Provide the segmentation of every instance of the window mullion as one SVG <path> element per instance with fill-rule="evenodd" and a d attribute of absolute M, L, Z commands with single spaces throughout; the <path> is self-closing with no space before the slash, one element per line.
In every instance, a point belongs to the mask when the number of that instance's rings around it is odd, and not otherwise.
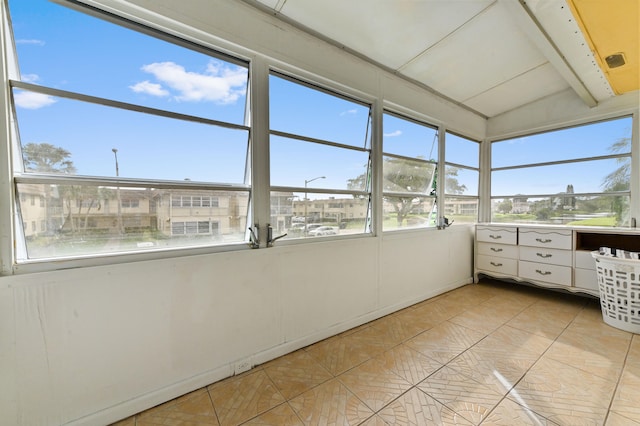
<path fill-rule="evenodd" d="M 0 116 L 0 128 L 2 132 L 0 139 L 5 142 L 0 144 L 0 160 L 3 164 L 0 168 L 3 174 L 0 178 L 0 198 L 7 201 L 0 204 L 0 275 L 11 274 L 15 256 L 12 242 L 14 234 L 14 221 L 13 208 L 15 202 L 11 176 L 12 171 L 11 140 L 11 110 L 9 101 L 10 97 L 8 84 L 3 84 L 0 90 L 0 103 L 2 112 Z M 7 41 L 10 36 L 9 25 L 7 19 L 8 15 L 7 4 L 3 0 L 0 4 L 0 16 L 2 20 L 0 28 L 0 71 L 3 81 L 7 81 L 9 77 L 9 66 L 15 66 L 12 60 L 16 59 L 15 49 L 10 53 Z"/>
<path fill-rule="evenodd" d="M 251 116 L 250 168 L 252 193 L 251 200 L 252 207 L 250 227 L 257 223 L 260 227 L 259 238 L 262 246 L 266 246 L 267 234 L 267 225 L 270 221 L 270 170 L 269 127 L 269 71 L 268 64 L 261 58 L 255 58 L 252 62 L 250 73 L 250 82 L 249 86 L 251 91 L 250 98 Z"/>

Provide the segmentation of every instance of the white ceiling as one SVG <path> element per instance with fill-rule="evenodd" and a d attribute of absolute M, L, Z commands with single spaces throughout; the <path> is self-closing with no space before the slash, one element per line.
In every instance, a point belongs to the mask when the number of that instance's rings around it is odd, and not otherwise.
<path fill-rule="evenodd" d="M 245 0 L 246 2 L 269 12 L 287 22 L 321 37 L 397 74 L 422 85 L 486 117 L 492 117 L 539 99 L 571 88 L 589 106 L 615 95 L 596 63 L 565 0 L 301 0 Z"/>

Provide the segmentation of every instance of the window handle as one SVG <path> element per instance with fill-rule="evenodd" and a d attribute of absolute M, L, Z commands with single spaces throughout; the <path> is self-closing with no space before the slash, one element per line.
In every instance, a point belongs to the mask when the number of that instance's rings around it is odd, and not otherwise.
<path fill-rule="evenodd" d="M 249 244 L 251 248 L 255 249 L 260 247 L 259 232 L 259 226 L 258 224 L 254 224 L 255 231 L 250 226 L 248 229 L 250 233 L 250 239 Z"/>
<path fill-rule="evenodd" d="M 274 242 L 288 235 L 287 233 L 278 236 L 274 238 L 273 237 L 272 235 L 273 229 L 269 223 L 267 226 L 267 247 L 273 247 Z"/>

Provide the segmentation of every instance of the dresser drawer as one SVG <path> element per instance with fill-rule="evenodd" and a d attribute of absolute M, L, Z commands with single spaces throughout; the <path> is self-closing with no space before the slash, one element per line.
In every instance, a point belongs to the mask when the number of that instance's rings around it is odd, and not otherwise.
<path fill-rule="evenodd" d="M 496 257 L 516 259 L 518 258 L 518 247 L 514 245 L 499 244 L 483 242 L 478 242 L 477 247 L 477 251 L 479 255 L 493 256 Z"/>
<path fill-rule="evenodd" d="M 493 256 L 478 255 L 476 261 L 476 268 L 483 270 L 511 276 L 517 276 L 517 271 L 518 263 L 517 259 L 501 258 Z"/>
<path fill-rule="evenodd" d="M 568 250 L 564 250 L 542 247 L 535 247 L 519 246 L 519 259 L 532 262 L 537 262 L 547 264 L 551 264 L 565 266 L 572 266 L 572 252 Z"/>
<path fill-rule="evenodd" d="M 518 267 L 520 278 L 536 281 L 542 281 L 570 287 L 572 283 L 572 268 L 569 266 L 563 266 L 546 264 L 537 262 L 519 261 Z"/>
<path fill-rule="evenodd" d="M 520 228 L 519 233 L 519 244 L 523 246 L 543 247 L 548 248 L 571 250 L 572 248 L 572 231 L 556 230 L 544 230 Z"/>
<path fill-rule="evenodd" d="M 488 227 L 484 227 L 478 226 L 476 229 L 476 237 L 477 241 L 482 242 L 486 242 L 502 244 L 508 244 L 513 245 L 517 244 L 517 228 L 512 228 Z"/>

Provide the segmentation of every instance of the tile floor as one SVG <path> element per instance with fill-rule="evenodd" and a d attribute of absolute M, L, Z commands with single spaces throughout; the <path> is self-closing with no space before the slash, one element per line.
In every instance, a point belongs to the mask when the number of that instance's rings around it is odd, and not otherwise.
<path fill-rule="evenodd" d="M 428 300 L 259 366 L 246 373 L 226 379 L 116 423 L 117 426 L 176 425 L 377 425 L 640 425 L 640 336 L 613 328 L 603 323 L 598 300 L 518 285 L 485 280 Z"/>

